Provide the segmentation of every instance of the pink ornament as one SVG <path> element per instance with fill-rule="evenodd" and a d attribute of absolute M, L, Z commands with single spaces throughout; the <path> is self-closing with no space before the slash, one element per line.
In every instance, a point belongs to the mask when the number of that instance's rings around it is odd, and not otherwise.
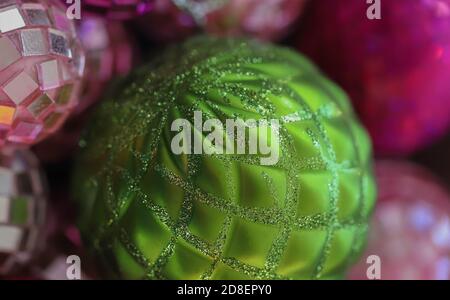
<path fill-rule="evenodd" d="M 130 71 L 137 60 L 133 46 L 133 41 L 121 23 L 107 20 L 93 15 L 86 14 L 77 26 L 77 32 L 86 54 L 86 74 L 83 80 L 81 100 L 76 112 L 81 112 L 94 103 L 100 98 L 107 85 L 114 77 L 126 75 Z"/>
<path fill-rule="evenodd" d="M 152 10 L 153 5 L 156 0 L 82 0 L 82 2 L 87 9 L 91 12 L 97 13 L 105 16 L 110 19 L 123 20 L 132 18 L 136 16 L 142 15 Z"/>
<path fill-rule="evenodd" d="M 381 1 L 381 20 L 368 20 L 367 13 L 370 4 L 360 0 L 318 0 L 311 2 L 308 15 L 301 27 L 298 47 L 312 58 L 335 80 L 349 93 L 363 121 L 371 133 L 378 154 L 408 154 L 425 146 L 444 134 L 450 123 L 450 0 L 433 0 L 413 1 L 407 0 Z"/>
<path fill-rule="evenodd" d="M 48 136 L 59 128 L 78 102 L 79 98 L 80 79 L 84 71 L 84 55 L 79 42 L 76 38 L 74 23 L 67 18 L 64 6 L 58 0 L 1 0 L 0 5 L 0 144 L 13 143 L 34 144 Z"/>
<path fill-rule="evenodd" d="M 203 30 L 210 34 L 222 36 L 241 36 L 245 35 L 266 40 L 279 40 L 284 37 L 302 12 L 306 0 L 190 0 L 155 0 L 151 11 L 138 21 L 139 28 L 151 38 L 158 41 L 176 41 L 193 34 L 198 30 Z"/>
<path fill-rule="evenodd" d="M 99 101 L 108 85 L 115 77 L 126 75 L 132 68 L 138 60 L 139 55 L 135 51 L 134 42 L 121 23 L 113 21 L 108 21 L 102 18 L 89 14 L 85 14 L 82 19 L 77 25 L 77 31 L 86 54 L 86 71 L 82 81 L 82 89 L 79 103 L 74 112 L 61 129 L 52 136 L 34 147 L 35 152 L 41 161 L 48 162 L 58 162 L 68 157 L 75 150 L 87 117 L 86 110 Z"/>
<path fill-rule="evenodd" d="M 385 161 L 378 161 L 376 171 L 379 189 L 379 197 L 372 224 L 367 249 L 360 263 L 353 268 L 349 275 L 349 279 L 367 279 L 367 270 L 369 265 L 365 262 L 368 256 L 377 255 L 381 260 L 381 279 L 391 280 L 416 279 L 450 279 L 450 196 L 447 190 L 440 185 L 433 176 L 419 167 L 405 162 Z"/>
<path fill-rule="evenodd" d="M 0 153 L 0 274 L 5 274 L 18 271 L 19 267 L 33 258 L 42 246 L 43 241 L 46 212 L 45 181 L 43 178 L 36 159 L 29 150 L 15 149 L 7 146 L 2 149 Z"/>
<path fill-rule="evenodd" d="M 206 14 L 204 18 L 204 27 L 208 33 L 226 36 L 235 36 L 246 35 L 266 40 L 280 40 L 285 37 L 289 30 L 300 15 L 306 0 L 248 0 L 244 1 L 240 0 L 227 0 L 225 5 Z"/>

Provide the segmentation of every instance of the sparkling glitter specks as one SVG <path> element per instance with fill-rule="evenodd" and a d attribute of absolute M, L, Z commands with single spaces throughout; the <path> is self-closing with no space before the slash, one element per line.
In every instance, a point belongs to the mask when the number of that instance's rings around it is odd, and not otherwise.
<path fill-rule="evenodd" d="M 36 143 L 61 126 L 64 120 L 77 103 L 80 90 L 79 85 L 84 72 L 84 54 L 77 38 L 73 21 L 66 18 L 65 9 L 58 0 L 0 0 L 0 145 L 10 142 L 32 144 Z"/>

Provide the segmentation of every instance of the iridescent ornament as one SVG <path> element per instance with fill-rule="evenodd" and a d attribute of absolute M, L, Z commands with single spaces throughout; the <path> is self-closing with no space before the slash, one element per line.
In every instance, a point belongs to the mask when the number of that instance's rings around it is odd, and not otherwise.
<path fill-rule="evenodd" d="M 381 261 L 381 279 L 392 280 L 398 280 L 413 279 L 417 280 L 450 279 L 450 195 L 447 189 L 443 188 L 438 180 L 427 171 L 416 165 L 404 162 L 386 161 L 378 161 L 376 171 L 379 190 L 379 195 L 366 252 L 362 257 L 362 261 L 350 272 L 349 279 L 367 279 L 366 271 L 369 266 L 366 262 L 366 258 L 371 255 L 378 255 Z"/>
<path fill-rule="evenodd" d="M 159 0 L 82 0 L 83 5 L 88 11 L 96 13 L 104 16 L 111 19 L 121 20 L 130 19 L 137 16 L 145 14 L 152 10 L 154 3 Z"/>
<path fill-rule="evenodd" d="M 444 134 L 450 123 L 450 91 L 448 87 L 450 80 L 450 0 L 435 0 L 413 1 L 407 0 L 381 1 L 381 20 L 371 20 L 366 17 L 369 6 L 366 1 L 354 0 L 341 1 L 331 0 L 312 1 L 307 19 L 302 25 L 298 47 L 318 63 L 321 68 L 348 91 L 363 121 L 373 138 L 376 151 L 380 154 L 408 154 L 425 146 Z"/>
<path fill-rule="evenodd" d="M 11 143 L 34 144 L 48 136 L 59 128 L 78 102 L 80 82 L 84 67 L 84 56 L 81 45 L 77 39 L 73 22 L 66 17 L 65 7 L 57 0 L 43 1 L 19 0 L 2 0 L 0 6 L 0 144 Z"/>
<path fill-rule="evenodd" d="M 120 85 L 110 101 L 103 103 L 80 143 L 82 147 L 76 166 L 73 191 L 81 214 L 79 220 L 81 232 L 88 245 L 104 264 L 108 278 L 226 279 L 339 278 L 358 254 L 366 236 L 368 217 L 375 201 L 375 188 L 371 171 L 371 145 L 366 133 L 359 124 L 344 93 L 319 73 L 307 59 L 287 49 L 254 41 L 198 37 L 169 49 L 152 63 L 139 69 Z M 263 124 L 265 119 L 280 121 L 279 136 L 273 133 L 265 137 L 262 132 L 248 129 L 249 138 L 270 139 L 279 151 L 278 161 L 271 165 L 261 165 L 262 151 L 251 154 L 177 154 L 171 145 L 176 134 L 172 129 L 173 121 L 185 119 L 188 125 L 199 112 L 205 119 L 216 118 L 223 123 L 228 119 L 254 119 Z M 231 133 L 226 140 L 234 144 L 242 140 Z M 219 135 L 223 137 L 226 133 L 219 127 Z"/>
<path fill-rule="evenodd" d="M 46 204 L 45 189 L 45 181 L 39 168 L 36 158 L 28 150 L 5 147 L 0 151 L 0 274 L 4 274 L 16 271 L 20 265 L 29 261 L 39 250 L 42 243 L 43 230 L 45 219 Z"/>

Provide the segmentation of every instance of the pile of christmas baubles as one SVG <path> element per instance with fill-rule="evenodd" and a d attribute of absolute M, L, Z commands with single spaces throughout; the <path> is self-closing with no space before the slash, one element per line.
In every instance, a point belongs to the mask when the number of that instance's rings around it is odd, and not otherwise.
<path fill-rule="evenodd" d="M 450 279 L 450 0 L 411 1 L 309 0 L 149 0 L 117 1 L 9 0 L 0 3 L 0 278 L 17 279 Z"/>

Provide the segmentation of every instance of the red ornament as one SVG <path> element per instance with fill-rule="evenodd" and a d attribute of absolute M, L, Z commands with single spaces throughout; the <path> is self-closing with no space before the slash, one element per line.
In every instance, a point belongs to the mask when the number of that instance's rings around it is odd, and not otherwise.
<path fill-rule="evenodd" d="M 381 279 L 391 280 L 418 279 L 428 280 L 433 279 L 450 279 L 450 193 L 429 173 L 420 167 L 406 162 L 384 161 L 378 161 L 376 165 L 376 174 L 378 183 L 379 195 L 374 217 L 370 231 L 367 249 L 361 260 L 349 274 L 349 279 L 368 279 L 367 272 L 369 265 L 365 260 L 372 255 L 377 255 L 380 259 Z"/>
<path fill-rule="evenodd" d="M 378 154 L 408 154 L 425 146 L 444 134 L 450 123 L 450 0 L 431 0 L 421 1 L 399 0 L 381 2 L 381 20 L 370 20 L 366 14 L 370 4 L 360 0 L 316 0 L 311 2 L 310 10 L 299 35 L 298 48 L 307 54 L 349 93 L 364 123 L 370 131 Z"/>

